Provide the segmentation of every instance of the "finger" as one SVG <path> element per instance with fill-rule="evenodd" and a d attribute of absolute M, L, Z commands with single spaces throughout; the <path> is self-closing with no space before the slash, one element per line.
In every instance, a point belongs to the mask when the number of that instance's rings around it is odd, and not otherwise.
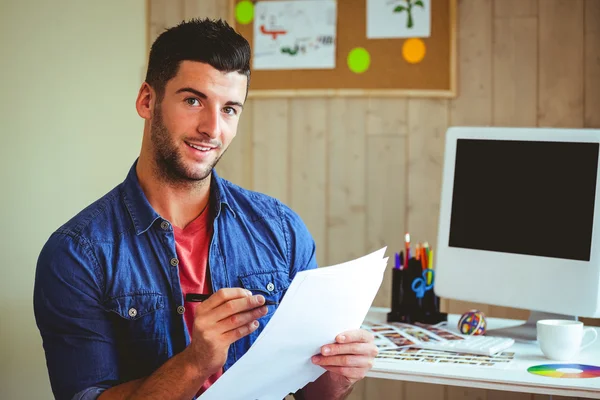
<path fill-rule="evenodd" d="M 324 366 L 354 367 L 366 367 L 370 368 L 372 365 L 372 357 L 365 356 L 359 355 L 348 355 L 326 356 L 321 356 L 317 355 L 312 357 L 312 362 L 317 365 Z"/>
<path fill-rule="evenodd" d="M 238 327 L 223 334 L 222 337 L 226 343 L 231 344 L 243 337 L 244 337 L 253 332 L 257 329 L 260 325 L 258 321 L 254 320 L 254 321 Z"/>
<path fill-rule="evenodd" d="M 355 355 L 363 355 L 372 357 L 376 357 L 378 353 L 377 347 L 372 343 L 368 343 L 354 342 L 356 343 L 338 344 L 329 344 L 321 347 L 321 354 L 327 356 L 346 354 Z"/>
<path fill-rule="evenodd" d="M 368 371 L 368 369 L 362 368 L 349 367 L 329 366 L 323 366 L 324 369 L 332 373 L 340 375 L 345 377 L 351 381 L 350 384 L 358 380 L 363 379 Z"/>
<path fill-rule="evenodd" d="M 252 322 L 266 315 L 268 311 L 267 306 L 263 306 L 235 314 L 228 317 L 217 322 L 215 327 L 217 332 L 224 333 L 236 329 Z"/>
<path fill-rule="evenodd" d="M 264 296 L 260 295 L 251 296 L 233 299 L 221 304 L 217 307 L 211 310 L 211 318 L 213 318 L 215 322 L 229 318 L 233 315 L 252 310 L 259 307 L 263 306 L 265 302 Z"/>
<path fill-rule="evenodd" d="M 208 310 L 214 309 L 227 302 L 233 300 L 247 297 L 252 296 L 251 292 L 245 289 L 239 288 L 223 288 L 212 294 L 209 298 L 201 303 L 203 309 Z"/>
<path fill-rule="evenodd" d="M 336 342 L 339 343 L 364 342 L 365 343 L 374 342 L 374 337 L 372 333 L 361 329 L 357 329 L 359 330 L 354 330 L 345 332 L 340 334 L 336 337 Z"/>

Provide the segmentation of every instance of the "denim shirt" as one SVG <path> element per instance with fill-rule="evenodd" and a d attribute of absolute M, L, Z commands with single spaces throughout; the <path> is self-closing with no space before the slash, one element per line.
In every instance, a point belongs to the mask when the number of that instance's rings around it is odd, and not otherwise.
<path fill-rule="evenodd" d="M 178 262 L 172 225 L 152 208 L 140 187 L 136 172 L 136 160 L 124 182 L 85 209 L 53 233 L 41 251 L 37 265 L 34 290 L 34 309 L 37 325 L 41 333 L 52 390 L 57 399 L 95 399 L 107 388 L 151 374 L 170 358 L 183 350 L 190 342 L 183 315 L 185 306 L 178 274 Z M 213 170 L 210 194 L 210 202 L 214 218 L 208 263 L 213 292 L 226 287 L 242 287 L 263 295 L 267 301 L 280 302 L 296 273 L 302 270 L 316 268 L 314 241 L 299 216 L 276 199 L 243 189 L 221 178 Z M 272 316 L 275 307 L 269 306 L 269 313 L 260 319 L 259 329 L 230 346 L 224 369 L 228 369 L 246 352 Z"/>

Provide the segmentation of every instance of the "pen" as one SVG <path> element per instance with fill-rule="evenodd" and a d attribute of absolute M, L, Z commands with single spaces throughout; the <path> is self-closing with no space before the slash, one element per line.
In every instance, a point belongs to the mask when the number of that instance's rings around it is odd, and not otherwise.
<path fill-rule="evenodd" d="M 410 234 L 407 232 L 405 235 L 405 248 L 406 252 L 404 265 L 408 267 L 408 262 L 410 258 Z"/>
<path fill-rule="evenodd" d="M 185 301 L 190 302 L 201 302 L 207 300 L 210 296 L 210 294 L 187 293 L 185 297 Z M 264 305 L 277 305 L 280 303 L 269 301 L 265 299 L 265 301 Z"/>

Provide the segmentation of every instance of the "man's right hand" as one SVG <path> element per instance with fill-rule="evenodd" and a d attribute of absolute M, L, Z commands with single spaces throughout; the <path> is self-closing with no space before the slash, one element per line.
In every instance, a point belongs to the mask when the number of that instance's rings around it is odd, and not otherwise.
<path fill-rule="evenodd" d="M 232 343 L 256 330 L 259 325 L 258 319 L 268 313 L 267 306 L 264 305 L 266 299 L 261 295 L 253 295 L 250 291 L 239 288 L 225 288 L 219 290 L 204 301 L 196 306 L 191 343 L 186 349 L 190 360 L 208 376 L 214 374 L 225 364 L 229 347 Z"/>

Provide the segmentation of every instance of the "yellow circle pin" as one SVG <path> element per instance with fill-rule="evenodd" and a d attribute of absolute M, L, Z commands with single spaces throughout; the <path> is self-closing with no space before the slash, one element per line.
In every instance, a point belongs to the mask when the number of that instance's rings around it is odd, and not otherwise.
<path fill-rule="evenodd" d="M 415 64 L 421 62 L 425 56 L 426 52 L 426 48 L 425 43 L 420 39 L 416 38 L 412 38 L 406 40 L 403 45 L 402 50 L 402 54 L 405 60 L 411 64 Z"/>

